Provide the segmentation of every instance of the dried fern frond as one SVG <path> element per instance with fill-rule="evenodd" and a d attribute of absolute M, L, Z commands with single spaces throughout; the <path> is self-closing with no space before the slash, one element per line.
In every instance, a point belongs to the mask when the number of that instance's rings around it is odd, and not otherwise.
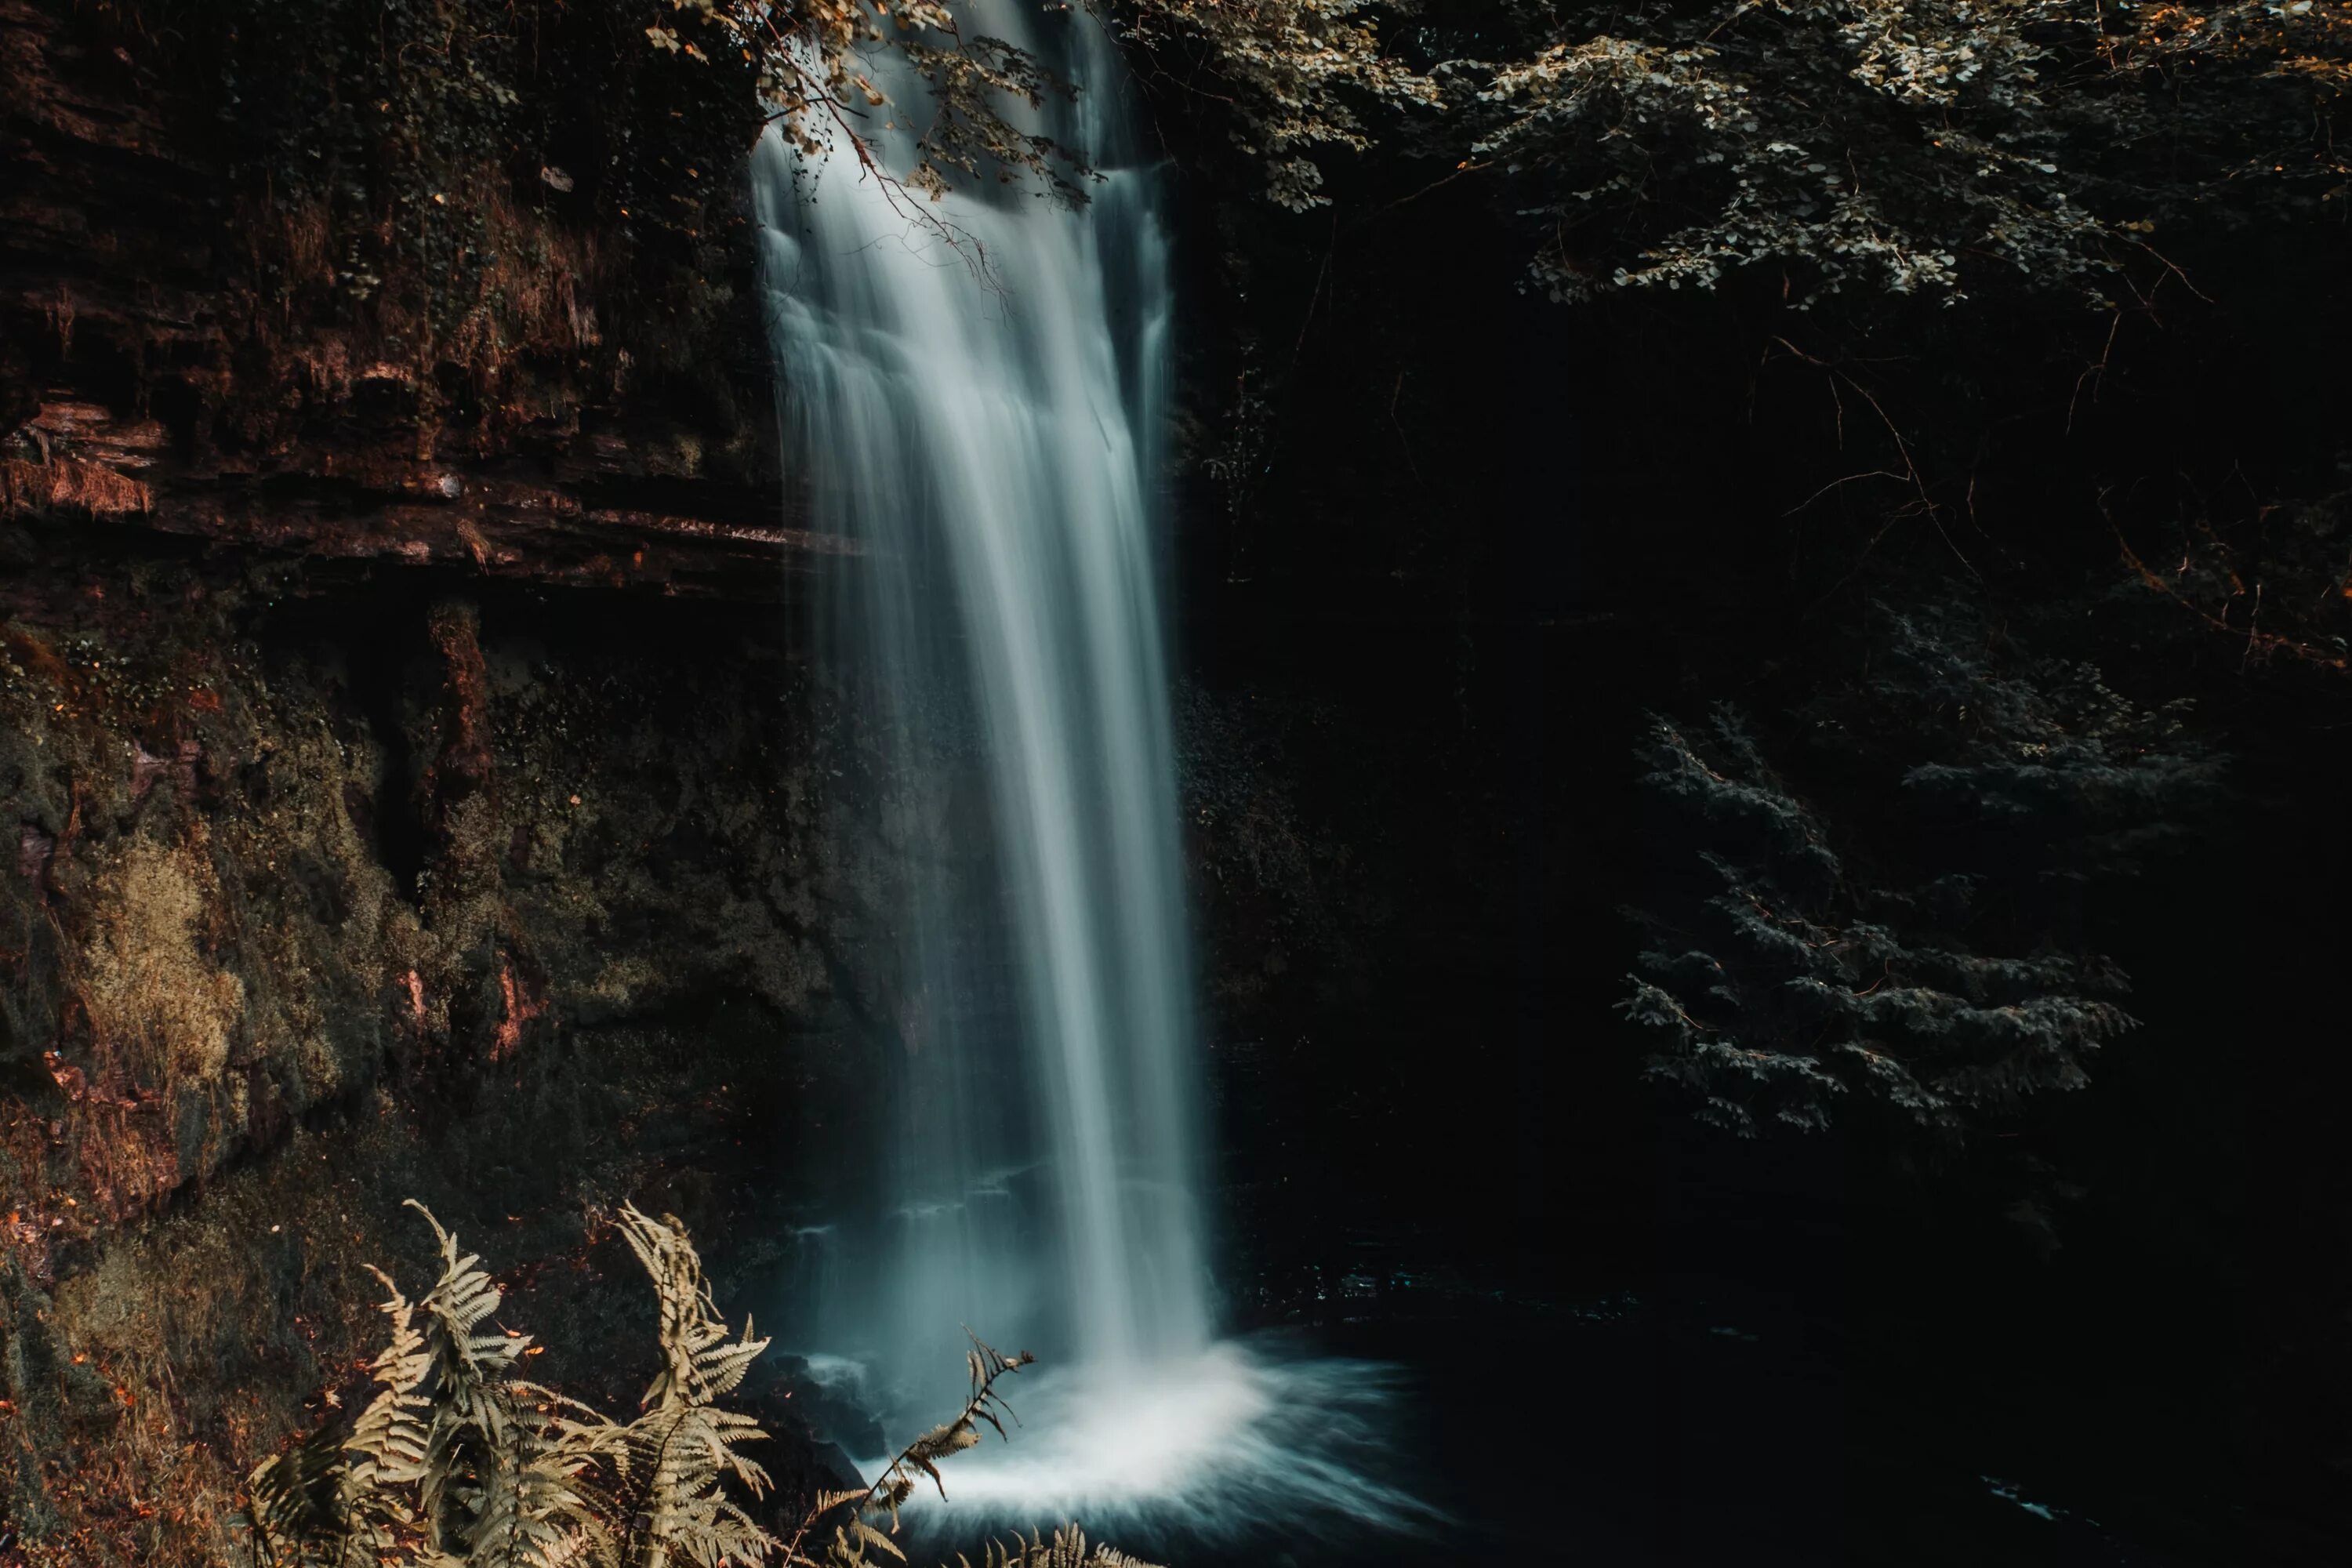
<path fill-rule="evenodd" d="M 750 1417 L 716 1408 L 709 1401 L 740 1384 L 745 1367 L 767 1342 L 730 1338 L 712 1309 L 698 1261 L 682 1231 L 628 1211 L 632 1239 L 657 1286 L 665 1367 L 638 1421 L 624 1426 L 554 1390 L 511 1376 L 530 1338 L 485 1329 L 504 1298 L 486 1270 L 425 1208 L 412 1202 L 435 1231 L 442 1269 L 431 1292 L 412 1304 L 384 1275 L 392 1342 L 373 1364 L 378 1390 L 342 1443 L 316 1434 L 256 1468 L 249 1479 L 249 1514 L 261 1560 L 281 1568 L 659 1568 L 766 1563 L 779 1546 L 724 1490 L 734 1484 L 760 1496 L 768 1478 L 739 1447 L 765 1436 Z"/>
<path fill-rule="evenodd" d="M 383 1273 L 372 1269 L 391 1293 L 380 1308 L 392 1321 L 392 1342 L 372 1364 L 378 1393 L 355 1422 L 351 1436 L 339 1445 L 327 1431 L 310 1435 L 285 1453 L 264 1461 L 248 1478 L 257 1541 L 272 1561 L 287 1565 L 375 1561 L 394 1549 L 415 1521 L 399 1488 L 414 1486 L 425 1472 L 429 1428 L 420 1414 L 429 1403 L 418 1391 L 431 1371 L 432 1358 L 414 1321 L 415 1308 Z"/>
<path fill-rule="evenodd" d="M 504 1380 L 530 1339 L 478 1331 L 501 1304 L 504 1296 L 482 1267 L 479 1256 L 462 1251 L 456 1237 L 421 1204 L 411 1198 L 405 1206 L 416 1209 L 435 1232 L 443 1272 L 421 1304 L 425 1321 L 424 1343 L 430 1361 L 430 1415 L 424 1464 L 418 1480 L 420 1513 L 438 1539 L 471 1543 L 486 1511 L 499 1503 L 503 1482 L 501 1471 L 517 1445 Z"/>
<path fill-rule="evenodd" d="M 740 1449 L 768 1436 L 751 1417 L 718 1407 L 714 1401 L 739 1387 L 751 1362 L 770 1342 L 755 1337 L 750 1321 L 736 1338 L 718 1315 L 698 1255 L 674 1215 L 656 1220 L 626 1205 L 618 1216 L 621 1230 L 655 1286 L 663 1366 L 641 1401 L 643 1412 L 635 1420 L 596 1437 L 597 1493 L 604 1518 L 624 1521 L 634 1549 L 628 1562 L 655 1568 L 676 1558 L 701 1564 L 763 1562 L 782 1546 L 726 1493 L 730 1481 L 756 1498 L 765 1494 L 770 1478 Z"/>
<path fill-rule="evenodd" d="M 659 1310 L 658 1336 L 665 1365 L 640 1403 L 648 1409 L 678 1402 L 705 1405 L 735 1389 L 769 1340 L 753 1338 L 749 1318 L 740 1339 L 730 1341 L 728 1326 L 717 1312 L 697 1254 L 675 1215 L 656 1221 L 630 1205 L 624 1205 L 617 1218 L 624 1236 L 656 1287 Z"/>
<path fill-rule="evenodd" d="M 373 1376 L 380 1390 L 362 1411 L 342 1447 L 346 1467 L 340 1491 L 343 1516 L 352 1532 L 352 1548 L 363 1559 L 387 1552 L 414 1519 L 398 1488 L 413 1486 L 422 1479 L 430 1445 L 430 1427 L 424 1415 L 430 1403 L 419 1391 L 432 1372 L 433 1359 L 414 1320 L 415 1310 L 385 1273 L 371 1268 L 390 1294 L 379 1308 L 391 1321 L 392 1341 L 373 1364 Z"/>
<path fill-rule="evenodd" d="M 966 1353 L 971 1394 L 955 1418 L 921 1435 L 903 1448 L 873 1483 L 863 1490 L 822 1491 L 782 1552 L 789 1568 L 865 1568 L 869 1546 L 902 1563 L 903 1553 L 891 1538 L 898 1529 L 898 1510 L 913 1493 L 919 1475 L 929 1478 L 942 1498 L 946 1496 L 938 1461 L 979 1443 L 978 1425 L 984 1420 L 1003 1436 L 1004 1420 L 1013 1415 L 996 1390 L 1002 1377 L 1034 1363 L 1035 1357 L 1025 1352 L 1007 1356 L 966 1330 L 973 1347 Z M 850 1518 L 835 1527 L 823 1564 L 803 1553 L 802 1543 L 826 1515 L 846 1507 Z M 888 1533 L 868 1521 L 888 1519 Z"/>
<path fill-rule="evenodd" d="M 967 1404 L 953 1419 L 915 1438 L 885 1470 L 856 1511 L 871 1517 L 887 1512 L 896 1526 L 897 1510 L 912 1491 L 917 1472 L 930 1479 L 943 1499 L 946 1494 L 937 1462 L 979 1443 L 978 1424 L 984 1421 L 1002 1436 L 1005 1435 L 1003 1422 L 1013 1415 L 996 1390 L 1001 1377 L 1034 1363 L 1035 1358 L 1025 1351 L 1007 1357 L 967 1330 L 972 1348 L 966 1352 L 971 1390 Z"/>
<path fill-rule="evenodd" d="M 1009 1543 L 992 1540 L 985 1544 L 982 1568 L 1155 1568 L 1150 1564 L 1101 1543 L 1090 1546 L 1082 1529 L 1074 1523 L 1057 1529 L 1049 1542 L 1034 1532 L 1025 1540 L 1016 1533 Z M 959 1553 L 959 1568 L 971 1568 L 971 1564 Z"/>
<path fill-rule="evenodd" d="M 742 1568 L 780 1561 L 803 1568 L 853 1568 L 907 1561 L 896 1539 L 898 1511 L 924 1476 L 945 1496 L 939 1462 L 978 1443 L 982 1422 L 1003 1434 L 1013 1413 L 998 1393 L 1002 1377 L 1033 1363 L 971 1337 L 970 1398 L 953 1419 L 914 1438 L 868 1488 L 823 1492 L 788 1544 L 771 1535 L 737 1499 L 766 1494 L 769 1476 L 741 1450 L 767 1436 L 751 1416 L 718 1406 L 768 1343 L 747 1325 L 735 1336 L 718 1314 L 697 1254 L 679 1222 L 624 1206 L 619 1224 L 655 1286 L 663 1366 L 627 1424 L 511 1373 L 529 1338 L 483 1331 L 503 1297 L 481 1265 L 423 1205 L 411 1202 L 435 1231 L 442 1269 L 431 1292 L 412 1304 L 382 1272 L 392 1340 L 372 1365 L 377 1391 L 342 1442 L 316 1433 L 255 1468 L 248 1481 L 257 1562 L 279 1568 Z M 1148 1568 L 1068 1527 L 1047 1542 L 1036 1536 L 986 1547 L 985 1568 Z M 825 1516 L 836 1515 L 822 1564 L 801 1550 Z"/>
<path fill-rule="evenodd" d="M 469 1531 L 471 1568 L 586 1568 L 614 1560 L 616 1531 L 597 1510 L 595 1495 L 582 1479 L 612 1441 L 616 1428 L 607 1418 L 541 1385 L 516 1380 L 499 1389 L 506 1416 L 501 1427 L 503 1447 L 493 1457 Z"/>
<path fill-rule="evenodd" d="M 532 1342 L 529 1335 L 482 1334 L 475 1331 L 500 1305 L 504 1296 L 481 1266 L 479 1256 L 461 1253 L 457 1240 L 421 1203 L 410 1198 L 404 1205 L 416 1209 L 434 1230 L 443 1262 L 443 1274 L 422 1304 L 427 1319 L 426 1339 L 434 1359 L 437 1405 L 454 1405 L 465 1419 L 493 1419 L 495 1414 L 478 1406 L 485 1394 Z"/>
<path fill-rule="evenodd" d="M 903 1564 L 908 1559 L 889 1535 L 854 1513 L 846 1521 L 835 1527 L 832 1542 L 828 1544 L 824 1568 L 865 1568 L 873 1561 L 866 1555 L 869 1546 L 881 1552 L 889 1559 Z M 808 1563 L 810 1568 L 818 1566 L 795 1554 L 787 1557 L 787 1563 Z"/>
<path fill-rule="evenodd" d="M 327 1433 L 317 1433 L 300 1439 L 288 1450 L 263 1461 L 248 1475 L 248 1518 L 255 1533 L 257 1549 L 268 1562 L 288 1568 L 303 1568 L 330 1560 L 329 1550 L 338 1550 L 350 1532 L 338 1500 L 346 1476 L 341 1449 Z"/>

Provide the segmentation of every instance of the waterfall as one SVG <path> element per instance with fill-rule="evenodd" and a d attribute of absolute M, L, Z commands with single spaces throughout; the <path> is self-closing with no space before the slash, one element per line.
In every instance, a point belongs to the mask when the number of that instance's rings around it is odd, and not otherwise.
<path fill-rule="evenodd" d="M 1118 56 L 1092 17 L 1004 4 L 972 6 L 971 30 L 1014 42 L 1082 86 L 1039 114 L 1036 126 L 1101 168 L 1078 208 L 984 178 L 935 205 L 885 186 L 843 149 L 809 160 L 771 134 L 754 166 L 766 296 L 793 468 L 816 526 L 853 539 L 824 639 L 884 745 L 885 833 L 907 852 L 887 995 L 874 1007 L 900 1052 L 883 1074 L 893 1104 L 857 1279 L 835 1273 L 801 1334 L 856 1351 L 911 1399 L 961 1384 L 961 1324 L 1118 1389 L 1207 1352 L 1211 1327 L 1200 1217 L 1195 1042 L 1158 570 L 1160 437 L 1171 304 L 1168 256 L 1153 183 L 1118 112 Z M 898 122 L 870 133 L 886 167 L 909 167 L 922 86 L 890 80 Z M 963 799 L 950 780 L 968 763 L 981 800 Z"/>
<path fill-rule="evenodd" d="M 851 796 L 888 847 L 890 952 L 856 955 L 880 978 L 857 1004 L 893 1057 L 866 1076 L 887 1107 L 878 1149 L 826 1152 L 836 1165 L 864 1152 L 872 1168 L 786 1248 L 803 1290 L 783 1332 L 825 1390 L 847 1392 L 900 1442 L 961 1401 L 963 1326 L 1045 1362 L 1022 1380 L 1018 1441 L 957 1458 L 948 1489 L 954 1504 L 1034 1527 L 1067 1518 L 1289 1539 L 1310 1519 L 1405 1530 L 1433 1517 L 1383 1474 L 1395 1384 L 1390 1368 L 1213 1340 L 1202 1223 L 1198 1060 L 1156 555 L 1171 309 L 1170 256 L 1155 184 L 1118 106 L 1119 58 L 1086 9 L 980 0 L 959 8 L 969 28 L 1023 47 L 1082 89 L 1032 123 L 1102 172 L 1075 211 L 1022 187 L 973 179 L 923 216 L 841 148 L 812 160 L 771 134 L 754 160 L 764 291 L 792 465 L 814 525 L 850 538 L 818 640 L 855 709 Z M 870 139 L 886 168 L 911 165 L 913 133 L 887 118 Z M 898 75 L 889 113 L 920 112 L 922 87 Z"/>

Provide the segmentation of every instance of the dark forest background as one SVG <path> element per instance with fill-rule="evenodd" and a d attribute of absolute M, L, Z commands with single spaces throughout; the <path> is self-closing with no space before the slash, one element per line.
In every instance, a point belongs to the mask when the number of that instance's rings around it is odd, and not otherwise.
<path fill-rule="evenodd" d="M 1161 86 L 1191 266 L 1192 465 L 1182 510 L 1183 633 L 1198 681 L 1265 714 L 1309 818 L 1384 853 L 1379 873 L 1327 855 L 1314 919 L 1360 922 L 1376 956 L 1264 1016 L 1226 986 L 1281 1065 L 1233 1118 L 1319 1117 L 1270 1161 L 1338 1226 L 1445 1238 L 1468 1275 L 1560 1303 L 1600 1296 L 1632 1271 L 1671 1319 L 1746 1303 L 1821 1353 L 1837 1417 L 1790 1402 L 1690 1463 L 1713 1480 L 1789 1443 L 1843 1442 L 1858 1554 L 1918 1561 L 1895 1451 L 2011 1462 L 2179 1561 L 2317 1561 L 2342 1537 L 2352 1443 L 2352 1168 L 2335 1124 L 2348 1079 L 2333 987 L 2347 843 L 2339 806 L 2346 748 L 2352 239 L 2341 196 L 2188 199 L 2153 252 L 2124 259 L 2101 300 L 1991 266 L 1968 300 L 1866 293 L 1808 299 L 1802 261 L 1736 270 L 1712 288 L 1547 299 L 1528 176 L 1380 153 L 1328 163 L 1329 207 L 1285 216 L 1233 197 L 1247 177 L 1184 93 Z M 2052 987 L 2131 1023 L 2079 1036 L 2049 1014 L 1979 1051 L 1960 1021 L 1911 1034 L 1949 1099 L 1698 1062 L 1708 1037 L 1834 1066 L 1833 1041 L 1906 1039 L 1901 1012 L 1866 1006 L 1873 984 L 1924 983 L 1906 921 L 1968 953 L 2106 959 Z M 2217 142 L 2183 91 L 2159 162 L 2210 155 Z M 1771 950 L 1775 931 L 1868 952 L 1842 973 Z M 1644 980 L 1696 998 L 1696 1037 L 1637 1004 Z M 1706 856 L 1736 866 L 1764 934 L 1705 902 L 1730 885 Z M 1938 918 L 1923 889 L 1955 877 L 1972 885 L 1964 913 Z M 1783 1012 L 1773 993 L 1792 979 L 1842 994 Z M 1265 929 L 1288 964 L 1301 911 L 1285 908 Z M 1640 956 L 1712 960 L 1695 985 Z"/>
<path fill-rule="evenodd" d="M 1338 7 L 1166 2 L 1117 7 L 1165 172 L 1182 278 L 1171 560 L 1182 758 L 1237 1325 L 1311 1327 L 1475 1394 L 1414 1417 L 1471 1456 L 1533 1413 L 1563 1474 L 1639 1498 L 1626 1537 L 1577 1536 L 1594 1561 L 2335 1562 L 2352 1526 L 2352 1076 L 2340 984 L 2352 731 L 2352 201 L 2334 129 L 2352 7 L 1474 4 Z M 853 1127 L 877 1032 L 857 956 L 884 921 L 876 846 L 828 840 L 817 807 L 856 746 L 794 644 L 814 548 L 786 515 L 743 174 L 761 60 L 649 47 L 727 5 L 0 2 L 0 525 L 5 795 L 20 833 L 0 1017 L 6 1489 L 0 1559 L 204 1562 L 249 1464 L 318 1420 L 374 1330 L 357 1264 L 405 1256 L 411 1193 L 496 1256 L 589 1393 L 636 1329 L 599 1284 L 632 1268 L 582 1212 L 631 1195 L 686 1216 L 730 1304 L 772 1289 L 798 1193 L 777 1130 L 814 1115 Z M 134 993 L 151 952 L 237 983 L 217 1063 L 177 1061 Z M 1489 1501 L 1528 1551 L 1573 1533 L 1540 1485 Z M 123 912 L 160 885 L 195 912 L 152 931 Z M 165 1476 L 152 1509 L 104 1478 Z"/>

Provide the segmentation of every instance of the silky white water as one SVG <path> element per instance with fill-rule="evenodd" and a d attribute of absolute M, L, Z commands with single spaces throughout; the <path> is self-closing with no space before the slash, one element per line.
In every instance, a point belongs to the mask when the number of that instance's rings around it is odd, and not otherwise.
<path fill-rule="evenodd" d="M 757 163 L 768 304 L 793 457 L 815 521 L 862 546 L 835 606 L 832 648 L 873 708 L 901 782 L 973 760 L 985 783 L 986 806 L 942 826 L 919 782 L 895 797 L 889 831 L 913 849 L 950 837 L 954 861 L 914 868 L 903 896 L 888 1018 L 903 1053 L 878 1230 L 837 1273 L 829 1333 L 881 1360 L 884 1376 L 908 1387 L 961 1377 L 960 1324 L 1112 1383 L 1206 1349 L 1210 1317 L 1199 1223 L 1194 1042 L 1157 570 L 1155 448 L 1170 309 L 1166 251 L 1149 169 L 1133 166 L 1114 115 L 1092 90 L 1038 113 L 1038 128 L 1085 152 L 1105 173 L 1076 211 L 1018 185 L 930 203 L 887 186 L 845 153 L 810 161 L 771 137 Z M 973 8 L 966 26 L 1020 45 L 1083 82 L 1118 81 L 1115 50 L 1084 15 L 1034 20 L 1012 5 Z M 885 126 L 870 141 L 886 167 L 913 163 L 910 132 Z M 921 85 L 900 79 L 896 113 L 924 114 Z"/>
<path fill-rule="evenodd" d="M 1012 1443 L 957 1458 L 950 1496 L 992 1517 L 1295 1518 L 1303 1504 L 1375 1521 L 1408 1517 L 1410 1503 L 1360 1473 L 1387 1386 L 1378 1368 L 1276 1356 L 1214 1341 L 1202 1226 L 1195 1033 L 1157 561 L 1160 451 L 1171 321 L 1170 264 L 1152 171 L 1139 159 L 1118 102 L 1118 56 L 1084 10 L 1036 11 L 997 0 L 959 8 L 969 32 L 1007 38 L 1066 74 L 1081 90 L 1032 121 L 1101 171 L 1078 208 L 985 179 L 923 213 L 840 148 L 812 160 L 770 136 L 754 163 L 763 280 L 792 464 L 814 525 L 851 538 L 822 640 L 878 751 L 872 792 L 895 860 L 894 947 L 863 1010 L 896 1057 L 872 1081 L 890 1105 L 877 1173 L 854 1210 L 797 1232 L 791 1259 L 803 1294 L 787 1333 L 816 1384 L 880 1413 L 893 1444 L 961 1402 L 963 1328 L 1043 1361 L 1006 1390 L 1026 1421 Z M 890 121 L 867 132 L 885 167 L 911 165 L 913 136 Z M 900 115 L 923 113 L 922 89 L 873 61 Z"/>

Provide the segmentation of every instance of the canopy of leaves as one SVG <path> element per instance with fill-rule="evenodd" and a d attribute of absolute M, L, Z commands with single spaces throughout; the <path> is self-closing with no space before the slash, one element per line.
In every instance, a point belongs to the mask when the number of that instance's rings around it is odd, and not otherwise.
<path fill-rule="evenodd" d="M 1748 1135 L 1767 1123 L 1818 1131 L 1844 1108 L 1883 1113 L 1948 1143 L 2039 1091 L 2082 1087 L 2091 1056 L 2132 1025 L 2116 1002 L 2127 981 L 2114 963 L 2081 947 L 2074 919 L 2085 879 L 2129 873 L 2215 786 L 2215 763 L 2183 737 L 2178 712 L 2139 709 L 2080 664 L 2023 659 L 1973 616 L 1949 608 L 1936 616 L 1891 616 L 1864 679 L 1820 699 L 1804 715 L 1815 748 L 1843 773 L 1900 780 L 1899 837 L 1947 863 L 1916 867 L 1886 856 L 1857 864 L 1736 712 L 1721 710 L 1701 729 L 1657 719 L 1643 751 L 1652 791 L 1679 817 L 1704 873 L 1686 879 L 1687 896 L 1639 915 L 1651 938 L 1623 1010 L 1650 1040 L 1650 1076 L 1689 1091 L 1702 1118 Z"/>
<path fill-rule="evenodd" d="M 2165 225 L 2202 203 L 2321 209 L 2347 200 L 2348 164 L 2333 130 L 2352 77 L 2352 5 L 2344 0 L 2238 0 L 2198 13 L 2169 4 L 2095 5 L 2063 0 L 1511 0 L 1440 6 L 1129 0 L 1119 9 L 1170 76 L 1229 97 L 1238 139 L 1268 151 L 1273 199 L 1293 206 L 1314 201 L 1320 176 L 1298 163 L 1307 152 L 1399 136 L 1457 171 L 1496 170 L 1535 236 L 1535 280 L 1564 301 L 1622 287 L 1711 288 L 1736 268 L 1774 267 L 1796 302 L 1853 289 L 1959 300 L 1980 281 L 2066 289 L 2093 300 Z"/>
<path fill-rule="evenodd" d="M 1135 0 L 1110 9 L 1159 81 L 1180 87 L 1209 76 L 1232 96 L 1232 136 L 1244 152 L 1262 160 L 1266 194 L 1276 203 L 1298 211 L 1324 204 L 1323 174 L 1311 154 L 1322 150 L 1363 151 L 1375 134 L 1363 111 L 1377 108 L 1435 107 L 1440 98 L 1431 79 L 1382 50 L 1370 0 Z"/>
<path fill-rule="evenodd" d="M 1034 114 L 1052 97 L 1071 93 L 1032 54 L 1002 38 L 966 30 L 951 4 L 923 0 L 895 5 L 872 0 L 821 0 L 784 9 L 756 0 L 670 0 L 677 19 L 646 29 L 655 47 L 706 65 L 711 58 L 698 38 L 720 56 L 751 61 L 770 121 L 807 156 L 850 155 L 889 188 L 938 200 L 954 179 L 1021 175 L 1035 178 L 1067 202 L 1083 199 L 1084 164 L 1034 123 Z M 892 168 L 881 154 L 876 124 L 901 121 L 916 126 L 911 163 Z"/>

